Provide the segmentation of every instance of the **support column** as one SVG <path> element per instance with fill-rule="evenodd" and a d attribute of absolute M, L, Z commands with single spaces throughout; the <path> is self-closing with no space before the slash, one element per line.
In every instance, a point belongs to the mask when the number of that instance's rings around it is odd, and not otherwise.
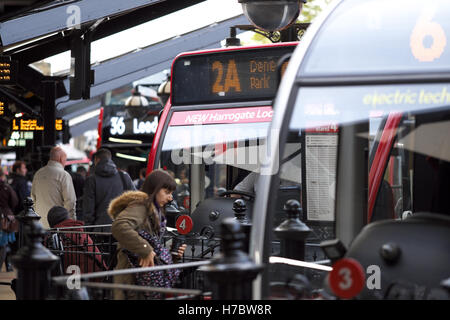
<path fill-rule="evenodd" d="M 55 127 L 56 113 L 56 108 L 55 104 L 56 96 L 56 82 L 53 80 L 43 80 L 44 94 L 44 101 L 42 109 L 42 116 L 44 120 L 44 126 L 43 145 L 41 148 L 41 165 L 43 166 L 47 164 L 49 157 L 49 152 L 51 148 L 55 145 L 56 141 L 56 131 Z"/>

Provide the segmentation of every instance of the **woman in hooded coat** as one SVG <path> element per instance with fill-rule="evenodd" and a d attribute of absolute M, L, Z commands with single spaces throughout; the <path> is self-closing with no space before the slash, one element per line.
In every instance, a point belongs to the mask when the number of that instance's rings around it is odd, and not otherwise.
<path fill-rule="evenodd" d="M 114 237 L 118 242 L 117 259 L 117 264 L 115 270 L 132 268 L 127 251 L 138 256 L 140 267 L 155 266 L 155 254 L 154 249 L 147 240 L 146 240 L 138 233 L 143 230 L 152 236 L 158 236 L 162 239 L 166 226 L 166 220 L 164 211 L 164 207 L 168 202 L 172 201 L 172 193 L 176 188 L 176 182 L 168 173 L 163 170 L 156 170 L 147 176 L 142 186 L 142 191 L 128 191 L 111 201 L 108 212 L 113 220 L 111 231 Z M 119 275 L 114 277 L 114 283 L 127 284 L 136 284 L 136 279 L 134 274 Z M 126 297 L 122 290 L 114 290 L 114 299 L 134 298 L 132 292 L 128 292 Z M 187 245 L 183 245 L 178 248 L 178 255 L 173 258 L 181 258 Z"/>

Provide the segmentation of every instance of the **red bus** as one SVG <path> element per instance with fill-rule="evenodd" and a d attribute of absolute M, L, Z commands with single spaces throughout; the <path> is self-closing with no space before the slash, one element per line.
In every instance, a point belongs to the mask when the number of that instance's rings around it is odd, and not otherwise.
<path fill-rule="evenodd" d="M 235 187 L 247 176 L 260 172 L 260 154 L 266 141 L 269 125 L 273 115 L 272 105 L 281 75 L 287 65 L 287 61 L 278 65 L 281 58 L 291 54 L 298 42 L 285 43 L 255 46 L 233 47 L 203 51 L 182 53 L 176 57 L 172 64 L 170 97 L 162 113 L 149 156 L 147 174 L 158 167 L 172 172 L 179 186 L 173 195 L 181 213 L 192 217 L 193 223 L 192 234 L 196 234 L 212 236 L 217 233 L 219 224 L 225 217 L 234 216 L 233 205 L 235 195 L 246 199 L 247 215 L 251 217 L 254 195 L 254 191 L 250 189 L 241 189 Z M 173 226 L 175 220 L 168 217 L 169 225 Z"/>

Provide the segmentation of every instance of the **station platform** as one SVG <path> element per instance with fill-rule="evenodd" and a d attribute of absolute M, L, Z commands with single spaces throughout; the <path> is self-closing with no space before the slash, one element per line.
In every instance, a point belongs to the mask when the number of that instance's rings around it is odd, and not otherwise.
<path fill-rule="evenodd" d="M 16 297 L 14 293 L 8 285 L 0 284 L 0 300 L 16 300 Z M 1 270 L 0 271 L 0 283 L 11 282 L 16 276 L 16 271 L 10 272 L 6 272 L 5 266 L 3 265 Z"/>

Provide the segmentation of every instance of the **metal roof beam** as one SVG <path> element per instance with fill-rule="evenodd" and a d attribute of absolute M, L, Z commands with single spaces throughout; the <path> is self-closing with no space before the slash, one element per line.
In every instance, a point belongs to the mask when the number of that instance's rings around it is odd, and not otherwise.
<path fill-rule="evenodd" d="M 179 53 L 189 51 L 216 48 L 220 47 L 220 42 L 229 36 L 229 28 L 234 25 L 243 24 L 248 21 L 243 14 L 239 16 L 220 22 L 192 32 L 139 50 L 104 62 L 91 68 L 95 71 L 95 82 L 91 89 L 91 97 L 95 97 L 135 81 L 170 68 L 173 60 Z M 59 114 L 64 113 L 65 109 L 78 101 L 70 101 L 62 104 L 59 108 Z M 69 80 L 65 79 L 64 84 L 68 91 L 69 84 Z M 60 98 L 61 101 L 68 98 Z"/>
<path fill-rule="evenodd" d="M 166 1 L 136 10 L 125 15 L 119 16 L 102 22 L 95 30 L 92 36 L 92 42 L 122 31 L 161 17 L 188 7 L 206 1 L 204 0 L 186 0 L 182 1 L 176 0 L 166 0 Z M 13 49 L 8 53 L 12 58 L 28 64 L 70 50 L 70 33 L 65 33 L 64 38 L 61 32 L 50 37 L 39 40 L 25 46 Z"/>
<path fill-rule="evenodd" d="M 136 52 L 130 53 L 118 58 L 105 62 L 100 65 L 92 68 L 96 71 L 96 81 L 94 85 L 91 89 L 91 99 L 87 100 L 65 101 L 68 97 L 64 97 L 57 100 L 60 104 L 57 109 L 57 116 L 69 120 L 88 112 L 98 109 L 101 105 L 102 95 L 109 91 L 129 84 L 134 81 L 144 78 L 170 68 L 172 61 L 179 53 L 189 51 L 216 48 L 220 46 L 220 41 L 229 36 L 229 28 L 234 25 L 245 24 L 247 21 L 243 14 L 234 18 L 192 32 L 188 34 L 153 45 Z M 80 123 L 71 128 L 71 132 L 72 136 L 76 136 L 89 129 L 95 129 L 97 118 Z M 68 80 L 65 80 L 65 85 L 68 89 Z"/>
<path fill-rule="evenodd" d="M 165 0 L 98 0 L 94 1 L 90 0 L 82 0 L 74 2 L 68 2 L 68 3 L 46 8 L 40 8 L 34 14 L 32 11 L 27 15 L 17 17 L 4 21 L 0 23 L 0 40 L 3 47 L 9 46 L 61 31 L 70 29 L 76 26 L 94 22 L 103 18 L 117 16 L 142 7 L 149 6 Z"/>

